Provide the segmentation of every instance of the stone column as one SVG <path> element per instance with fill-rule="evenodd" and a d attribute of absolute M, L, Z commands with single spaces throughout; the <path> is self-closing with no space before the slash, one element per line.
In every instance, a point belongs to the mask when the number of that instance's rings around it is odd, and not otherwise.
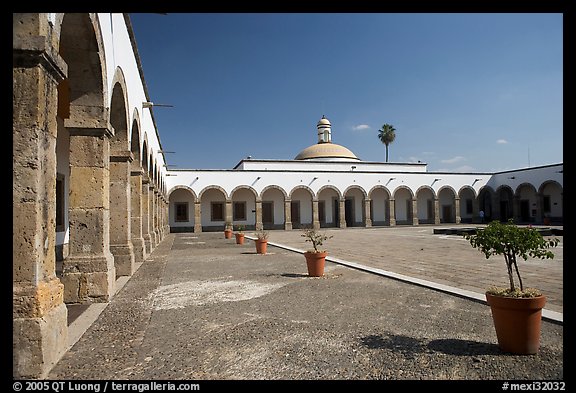
<path fill-rule="evenodd" d="M 314 229 L 320 229 L 319 214 L 319 204 L 317 199 L 313 199 L 312 204 L 312 210 L 313 220 L 312 224 Z"/>
<path fill-rule="evenodd" d="M 393 198 L 389 199 L 389 218 L 390 226 L 396 226 L 395 211 L 395 200 L 396 199 Z"/>
<path fill-rule="evenodd" d="M 342 228 L 346 228 L 345 206 L 345 199 L 339 199 L 339 227 Z"/>
<path fill-rule="evenodd" d="M 459 197 L 455 197 L 455 222 L 456 224 L 460 224 L 461 223 L 460 206 L 460 199 Z"/>
<path fill-rule="evenodd" d="M 110 158 L 110 250 L 114 256 L 115 267 L 117 276 L 131 276 L 135 270 L 135 256 L 131 239 L 132 235 L 131 226 L 131 215 L 130 174 L 130 164 L 133 159 L 131 151 L 125 151 L 123 152 L 115 152 Z"/>
<path fill-rule="evenodd" d="M 159 190 L 157 186 L 156 186 L 153 193 L 153 197 L 154 207 L 152 219 L 153 220 L 156 245 L 157 246 L 162 241 L 159 222 L 160 208 Z"/>
<path fill-rule="evenodd" d="M 110 212 L 109 208 L 110 186 L 110 175 L 109 171 L 111 131 L 107 128 L 96 128 L 68 127 L 69 123 L 65 120 L 70 136 L 70 182 L 69 205 L 70 237 L 69 245 L 70 253 L 67 259 L 63 261 L 63 281 L 65 288 L 64 298 L 66 303 L 83 303 L 108 302 L 115 292 L 116 271 L 113 256 L 110 251 Z"/>
<path fill-rule="evenodd" d="M 417 198 L 413 198 L 412 201 L 412 225 L 416 225 L 415 226 L 419 225 L 419 221 L 417 212 L 418 212 L 417 208 L 418 208 L 417 202 Z"/>
<path fill-rule="evenodd" d="M 146 259 L 147 255 L 142 230 L 142 176 L 143 172 L 140 170 L 135 171 L 131 171 L 131 230 L 131 236 L 135 262 L 140 263 Z"/>
<path fill-rule="evenodd" d="M 148 219 L 149 226 L 150 242 L 152 249 L 155 249 L 158 243 L 157 239 L 157 235 L 155 221 L 156 210 L 155 193 L 156 187 L 151 181 L 148 185 L 149 190 L 148 195 L 149 202 Z"/>
<path fill-rule="evenodd" d="M 194 233 L 201 233 L 202 231 L 202 221 L 201 206 L 201 202 L 202 201 L 198 200 L 194 202 L 194 210 L 195 220 L 194 229 Z"/>
<path fill-rule="evenodd" d="M 35 14 L 13 14 L 13 136 L 12 140 L 13 158 L 13 200 L 12 209 L 13 257 L 13 292 L 12 324 L 13 344 L 13 379 L 43 379 L 67 350 L 68 339 L 67 310 L 63 300 L 64 287 L 55 274 L 55 259 L 56 145 L 57 125 L 56 120 L 57 98 L 57 86 L 66 76 L 67 66 L 46 38 L 27 31 L 21 32 L 17 29 L 29 26 L 23 20 Z"/>
<path fill-rule="evenodd" d="M 434 223 L 437 225 L 441 223 L 440 218 L 440 203 L 438 198 L 436 196 L 434 199 Z"/>
<path fill-rule="evenodd" d="M 365 227 L 372 227 L 371 210 L 371 200 L 369 199 L 365 199 L 364 201 L 365 221 Z"/>
<path fill-rule="evenodd" d="M 169 216 L 169 200 L 167 196 L 165 196 L 164 203 L 164 215 L 163 213 L 164 221 L 164 225 L 165 235 L 169 234 L 170 233 Z"/>
<path fill-rule="evenodd" d="M 225 205 L 225 228 L 232 228 L 233 222 L 233 217 L 232 200 L 226 200 Z"/>
<path fill-rule="evenodd" d="M 149 182 L 149 177 L 144 173 L 142 177 L 142 233 L 145 245 L 145 252 L 148 256 L 152 252 L 153 246 L 151 237 L 150 232 L 150 200 L 149 195 L 150 191 Z"/>
<path fill-rule="evenodd" d="M 285 222 L 285 230 L 292 230 L 291 211 L 291 199 L 289 198 L 285 200 L 284 204 Z"/>
<path fill-rule="evenodd" d="M 262 216 L 262 201 L 260 200 L 256 200 L 255 205 L 255 228 L 257 231 L 263 229 Z"/>

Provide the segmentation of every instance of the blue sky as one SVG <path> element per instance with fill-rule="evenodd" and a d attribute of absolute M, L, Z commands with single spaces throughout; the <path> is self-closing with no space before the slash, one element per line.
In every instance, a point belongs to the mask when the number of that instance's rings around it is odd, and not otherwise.
<path fill-rule="evenodd" d="M 316 124 L 323 114 L 332 122 L 332 141 L 347 147 L 363 160 L 385 162 L 385 147 L 377 138 L 378 130 L 385 122 L 396 127 L 396 139 L 389 147 L 389 162 L 426 162 L 430 171 L 481 172 L 501 171 L 563 162 L 563 15 L 558 13 L 262 13 L 132 14 L 131 19 L 151 101 L 157 104 L 171 104 L 172 108 L 156 107 L 154 113 L 163 149 L 176 152 L 165 156 L 171 169 L 230 169 L 247 156 L 257 159 L 293 159 L 302 149 L 317 142 Z"/>

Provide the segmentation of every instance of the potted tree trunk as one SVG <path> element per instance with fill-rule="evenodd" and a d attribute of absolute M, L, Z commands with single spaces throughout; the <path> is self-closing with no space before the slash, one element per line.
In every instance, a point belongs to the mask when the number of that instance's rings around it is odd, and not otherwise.
<path fill-rule="evenodd" d="M 269 233 L 263 230 L 259 230 L 256 234 L 257 238 L 255 240 L 256 252 L 259 254 L 266 254 L 267 252 L 268 234 Z"/>
<path fill-rule="evenodd" d="M 242 245 L 244 243 L 245 236 L 244 233 L 243 234 L 244 226 L 242 225 L 238 225 L 237 230 L 236 234 L 235 232 L 236 244 Z"/>
<path fill-rule="evenodd" d="M 313 249 L 306 251 L 304 254 L 307 264 L 307 268 L 309 276 L 314 277 L 320 277 L 324 275 L 325 259 L 327 255 L 327 251 L 320 248 L 325 240 L 327 240 L 332 237 L 319 233 L 314 228 L 305 228 L 301 236 L 306 238 L 306 242 L 312 242 Z"/>
<path fill-rule="evenodd" d="M 506 224 L 494 220 L 484 228 L 479 228 L 475 234 L 469 234 L 463 235 L 473 247 L 484 253 L 487 259 L 494 255 L 503 255 L 507 269 L 509 284 L 507 288 L 492 287 L 487 290 L 485 294 L 487 302 L 490 306 L 499 346 L 502 351 L 517 354 L 537 354 L 540 344 L 541 322 L 541 311 L 546 302 L 546 297 L 538 289 L 530 288 L 525 288 L 517 264 L 517 256 L 527 261 L 528 257 L 544 259 L 552 259 L 555 255 L 548 249 L 557 246 L 560 241 L 556 238 L 546 239 L 533 227 L 518 227 L 511 218 Z M 515 285 L 514 272 L 517 276 L 519 287 Z"/>

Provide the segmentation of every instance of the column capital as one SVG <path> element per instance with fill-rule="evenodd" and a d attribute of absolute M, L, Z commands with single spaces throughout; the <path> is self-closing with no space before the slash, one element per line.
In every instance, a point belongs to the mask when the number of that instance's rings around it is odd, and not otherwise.
<path fill-rule="evenodd" d="M 110 162 L 126 162 L 131 163 L 133 160 L 133 155 L 131 151 L 119 151 L 117 152 L 111 152 L 110 157 Z"/>
<path fill-rule="evenodd" d="M 68 67 L 66 63 L 45 36 L 29 36 L 15 35 L 13 38 L 13 67 L 31 68 L 40 65 L 54 78 L 57 83 L 67 78 Z"/>

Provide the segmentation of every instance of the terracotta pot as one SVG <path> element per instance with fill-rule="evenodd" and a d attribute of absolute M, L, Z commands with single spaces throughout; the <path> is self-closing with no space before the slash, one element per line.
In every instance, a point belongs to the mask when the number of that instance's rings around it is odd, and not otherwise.
<path fill-rule="evenodd" d="M 227 228 L 224 232 L 225 236 L 226 239 L 230 239 L 232 236 L 232 230 L 228 229 Z"/>
<path fill-rule="evenodd" d="M 259 254 L 266 254 L 267 250 L 267 242 L 269 242 L 265 239 L 255 239 L 256 251 Z"/>
<path fill-rule="evenodd" d="M 543 220 L 543 224 L 546 225 L 550 225 L 551 223 L 551 222 L 550 218 L 546 217 Z"/>
<path fill-rule="evenodd" d="M 238 233 L 236 233 L 235 236 L 236 240 L 236 244 L 240 244 L 240 245 L 244 244 L 244 238 L 245 240 L 244 234 Z"/>
<path fill-rule="evenodd" d="M 499 346 L 502 351 L 517 354 L 536 354 L 539 348 L 541 331 L 541 311 L 546 302 L 546 297 L 542 296 L 533 298 L 514 298 L 501 296 L 497 296 L 486 293 L 487 303 L 491 306 L 491 310 Z"/>
<path fill-rule="evenodd" d="M 324 275 L 325 259 L 327 255 L 327 252 L 305 252 L 304 255 L 306 259 L 308 271 L 309 276 L 314 277 L 320 277 Z"/>

